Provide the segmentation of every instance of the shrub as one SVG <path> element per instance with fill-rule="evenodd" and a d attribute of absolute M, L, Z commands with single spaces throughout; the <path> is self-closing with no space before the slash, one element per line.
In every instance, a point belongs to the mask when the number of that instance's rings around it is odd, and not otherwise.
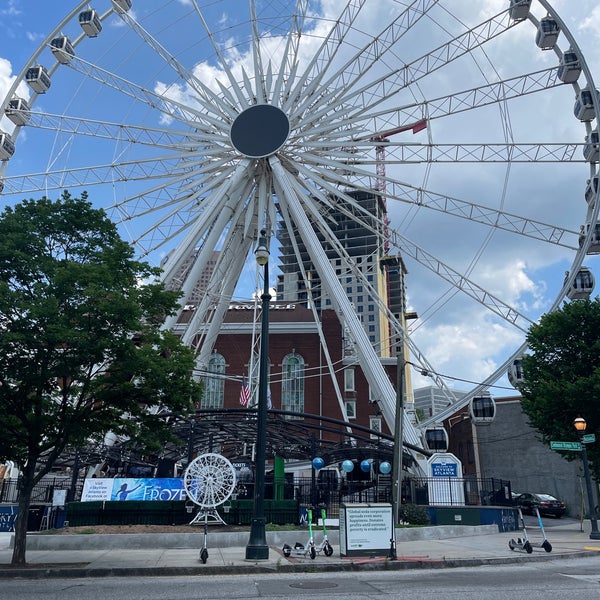
<path fill-rule="evenodd" d="M 418 505 L 411 504 L 401 505 L 399 512 L 400 521 L 412 525 L 428 525 L 430 522 L 429 516 L 425 507 Z"/>

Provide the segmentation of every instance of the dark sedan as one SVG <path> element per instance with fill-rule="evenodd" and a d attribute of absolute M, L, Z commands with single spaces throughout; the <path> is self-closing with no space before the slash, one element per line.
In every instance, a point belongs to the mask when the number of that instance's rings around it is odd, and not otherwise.
<path fill-rule="evenodd" d="M 565 503 L 548 494 L 544 494 L 522 493 L 516 499 L 516 504 L 521 507 L 522 511 L 534 515 L 536 506 L 541 516 L 552 516 L 558 518 L 564 515 L 566 511 L 566 507 Z"/>

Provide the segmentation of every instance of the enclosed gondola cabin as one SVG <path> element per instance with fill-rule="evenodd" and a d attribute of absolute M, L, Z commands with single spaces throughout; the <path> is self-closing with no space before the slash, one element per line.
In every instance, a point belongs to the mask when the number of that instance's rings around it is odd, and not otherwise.
<path fill-rule="evenodd" d="M 81 12 L 78 17 L 81 28 L 88 37 L 96 37 L 102 29 L 102 23 L 96 10 L 90 9 Z"/>
<path fill-rule="evenodd" d="M 562 55 L 557 73 L 558 79 L 564 83 L 573 83 L 577 81 L 581 73 L 582 69 L 578 55 L 571 48 Z"/>
<path fill-rule="evenodd" d="M 583 149 L 583 153 L 584 159 L 588 162 L 593 163 L 597 163 L 599 159 L 600 155 L 600 140 L 599 135 L 597 127 L 586 137 Z"/>
<path fill-rule="evenodd" d="M 0 160 L 5 161 L 10 159 L 14 155 L 15 148 L 14 144 L 9 134 L 5 132 L 0 131 Z"/>
<path fill-rule="evenodd" d="M 124 13 L 130 10 L 132 6 L 132 4 L 131 0 L 112 0 L 112 4 L 115 11 L 119 13 Z"/>
<path fill-rule="evenodd" d="M 535 41 L 537 46 L 543 50 L 548 50 L 553 48 L 556 44 L 560 31 L 559 25 L 555 19 L 547 15 L 546 17 L 542 18 L 539 23 Z"/>
<path fill-rule="evenodd" d="M 582 266 L 577 273 L 567 293 L 567 297 L 572 300 L 576 300 L 589 298 L 595 286 L 595 281 L 591 271 L 587 266 Z M 566 275 L 568 276 L 568 271 Z"/>
<path fill-rule="evenodd" d="M 68 37 L 62 35 L 51 40 L 50 44 L 51 50 L 56 59 L 62 64 L 68 64 L 75 54 L 74 49 Z"/>
<path fill-rule="evenodd" d="M 489 393 L 483 393 L 478 396 L 472 398 L 469 405 L 469 412 L 472 422 L 477 425 L 482 425 L 489 424 L 495 419 L 496 407 L 495 402 Z"/>
<path fill-rule="evenodd" d="M 510 18 L 516 21 L 524 20 L 528 17 L 530 10 L 532 0 L 510 0 L 509 11 Z"/>
<path fill-rule="evenodd" d="M 2 179 L 0 177 L 0 195 L 3 192 L 4 188 L 4 183 Z"/>
<path fill-rule="evenodd" d="M 585 122 L 593 120 L 595 116 L 595 109 L 593 96 L 591 90 L 587 87 L 581 90 L 580 90 L 577 96 L 574 107 L 574 114 L 580 121 Z"/>
<path fill-rule="evenodd" d="M 589 245 L 586 252 L 587 254 L 592 255 L 600 254 L 600 223 L 597 222 L 593 228 L 593 232 L 590 239 Z M 581 227 L 579 242 L 580 247 L 582 247 L 584 243 L 586 237 L 591 225 L 590 223 L 587 223 Z"/>
<path fill-rule="evenodd" d="M 523 384 L 524 380 L 522 362 L 522 358 L 515 358 L 509 367 L 507 374 L 508 379 L 511 385 L 516 389 Z"/>
<path fill-rule="evenodd" d="M 425 443 L 428 449 L 434 452 L 445 452 L 448 450 L 449 440 L 446 430 L 441 426 L 434 426 L 426 429 L 424 433 Z"/>
<path fill-rule="evenodd" d="M 47 70 L 42 65 L 36 65 L 28 69 L 25 77 L 26 81 L 33 91 L 39 94 L 43 94 L 50 88 L 51 80 Z"/>
<path fill-rule="evenodd" d="M 585 199 L 588 205 L 591 207 L 595 201 L 597 197 L 599 185 L 600 175 L 594 175 L 587 183 L 585 193 Z"/>
<path fill-rule="evenodd" d="M 9 102 L 5 110 L 5 114 L 9 120 L 18 126 L 23 126 L 30 120 L 30 108 L 26 100 L 22 98 L 14 97 Z"/>

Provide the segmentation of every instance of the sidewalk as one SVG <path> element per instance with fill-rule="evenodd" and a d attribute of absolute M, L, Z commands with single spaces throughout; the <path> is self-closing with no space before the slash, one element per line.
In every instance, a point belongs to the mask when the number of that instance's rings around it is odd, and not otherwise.
<path fill-rule="evenodd" d="M 12 552 L 10 546 L 12 534 L 0 533 L 0 579 L 13 578 L 131 576 L 159 576 L 270 573 L 372 569 L 444 568 L 548 560 L 600 554 L 600 540 L 589 540 L 589 528 L 581 532 L 577 523 L 567 523 L 546 528 L 546 535 L 552 546 L 552 553 L 547 553 L 539 546 L 543 540 L 540 531 L 528 527 L 528 537 L 534 547 L 533 554 L 509 550 L 508 541 L 523 536 L 521 532 L 497 533 L 487 525 L 479 529 L 474 527 L 424 528 L 420 539 L 397 542 L 397 560 L 393 561 L 385 557 L 341 557 L 337 531 L 330 532 L 330 539 L 334 546 L 334 553 L 330 558 L 319 553 L 314 560 L 302 557 L 284 557 L 281 548 L 283 539 L 288 542 L 304 537 L 302 532 L 282 532 L 268 538 L 270 549 L 268 560 L 252 561 L 245 559 L 245 546 L 248 534 L 239 535 L 230 545 L 224 545 L 218 535 L 207 534 L 209 555 L 206 565 L 198 559 L 204 535 L 191 534 L 198 542 L 197 547 L 176 547 L 177 539 L 164 544 L 151 543 L 151 547 L 127 548 L 119 535 L 88 536 L 84 535 L 32 536 L 38 538 L 70 538 L 70 549 L 61 548 L 49 539 L 44 541 L 48 549 L 27 549 L 28 567 L 17 569 L 10 567 Z M 431 540 L 431 535 L 438 535 L 445 530 L 446 537 Z M 190 546 L 189 536 L 181 545 Z M 419 530 L 409 530 L 414 537 Z"/>

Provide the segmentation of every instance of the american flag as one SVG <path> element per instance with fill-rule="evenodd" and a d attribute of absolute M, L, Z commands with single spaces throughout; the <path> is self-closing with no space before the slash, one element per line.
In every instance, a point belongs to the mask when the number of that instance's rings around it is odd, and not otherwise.
<path fill-rule="evenodd" d="M 250 399 L 250 393 L 246 377 L 243 377 L 241 386 L 240 395 L 239 401 L 241 406 L 247 406 Z"/>

